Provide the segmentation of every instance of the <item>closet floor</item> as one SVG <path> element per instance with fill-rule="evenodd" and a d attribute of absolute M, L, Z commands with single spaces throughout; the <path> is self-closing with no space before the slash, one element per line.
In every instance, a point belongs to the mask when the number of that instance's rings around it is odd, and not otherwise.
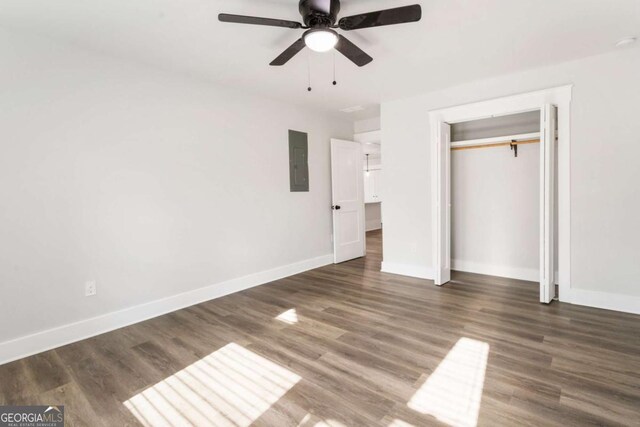
<path fill-rule="evenodd" d="M 368 233 L 369 256 L 346 263 L 324 267 L 192 307 L 21 360 L 0 367 L 0 405 L 17 404 L 65 405 L 68 425 L 112 426 L 119 425 L 311 426 L 504 425 L 637 425 L 640 418 L 640 316 L 557 303 L 539 305 L 537 284 L 457 272 L 452 283 L 438 289 L 430 281 L 380 273 L 381 232 Z"/>

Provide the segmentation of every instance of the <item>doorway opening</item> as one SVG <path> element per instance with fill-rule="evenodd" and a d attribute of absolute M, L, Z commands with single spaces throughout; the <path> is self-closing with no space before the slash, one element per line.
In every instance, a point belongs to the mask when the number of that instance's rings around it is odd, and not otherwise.
<path fill-rule="evenodd" d="M 334 263 L 339 263 L 362 257 L 367 267 L 379 271 L 382 260 L 382 205 L 383 201 L 382 190 L 382 174 L 381 131 L 378 129 L 356 132 L 352 141 L 332 139 L 331 144 L 332 204 L 333 216 L 333 229 Z"/>
<path fill-rule="evenodd" d="M 354 134 L 354 140 L 362 144 L 363 156 L 363 183 L 365 211 L 365 225 L 366 241 L 365 266 L 374 270 L 380 271 L 382 259 L 382 236 L 383 220 L 382 213 L 383 197 L 382 193 L 383 169 L 381 147 L 381 130 L 374 130 Z"/>
<path fill-rule="evenodd" d="M 382 220 L 382 196 L 381 192 L 382 172 L 380 145 L 372 143 L 363 144 L 364 163 L 363 168 L 364 196 L 365 210 L 365 228 L 366 232 L 381 230 L 383 225 Z"/>
<path fill-rule="evenodd" d="M 540 142 L 541 110 L 533 111 L 450 124 L 451 142 L 451 270 L 506 278 L 529 282 L 539 282 L 540 242 Z M 557 240 L 554 235 L 553 250 L 555 255 Z"/>

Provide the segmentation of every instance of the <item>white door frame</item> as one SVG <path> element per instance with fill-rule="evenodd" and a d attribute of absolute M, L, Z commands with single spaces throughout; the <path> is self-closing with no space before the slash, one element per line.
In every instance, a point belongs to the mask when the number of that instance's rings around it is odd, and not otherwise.
<path fill-rule="evenodd" d="M 570 302 L 571 276 L 570 249 L 570 145 L 571 141 L 570 112 L 572 93 L 572 85 L 549 89 L 431 111 L 429 113 L 431 133 L 431 178 L 432 234 L 433 265 L 435 274 L 442 268 L 442 227 L 438 196 L 446 184 L 442 179 L 442 167 L 446 168 L 448 163 L 443 156 L 444 150 L 438 150 L 442 143 L 440 130 L 443 123 L 454 123 L 506 115 L 540 109 L 546 104 L 554 104 L 558 109 L 558 176 L 558 271 L 559 297 L 560 301 Z"/>

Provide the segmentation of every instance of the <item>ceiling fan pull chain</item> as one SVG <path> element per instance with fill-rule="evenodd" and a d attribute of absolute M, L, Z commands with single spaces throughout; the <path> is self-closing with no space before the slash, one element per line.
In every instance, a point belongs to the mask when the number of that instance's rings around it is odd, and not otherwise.
<path fill-rule="evenodd" d="M 310 58 L 310 54 L 311 53 L 307 52 L 307 56 L 308 74 L 308 89 L 306 89 L 310 92 L 312 91 L 311 82 L 311 75 Z"/>
<path fill-rule="evenodd" d="M 333 85 L 335 86 L 337 85 L 336 76 L 336 58 L 335 49 L 333 52 Z"/>

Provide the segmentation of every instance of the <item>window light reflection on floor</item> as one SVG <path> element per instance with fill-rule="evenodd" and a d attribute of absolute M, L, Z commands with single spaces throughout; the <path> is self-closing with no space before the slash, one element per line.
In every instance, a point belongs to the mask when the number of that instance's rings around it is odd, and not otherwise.
<path fill-rule="evenodd" d="M 124 404 L 144 426 L 248 426 L 256 420 L 301 379 L 298 375 L 234 343 L 231 343 L 127 400 Z"/>
<path fill-rule="evenodd" d="M 480 406 L 489 351 L 489 344 L 468 338 L 461 338 L 411 399 L 408 404 L 409 408 L 421 413 L 432 415 L 440 421 L 452 426 L 473 427 L 477 425 Z"/>
<path fill-rule="evenodd" d="M 387 426 L 390 427 L 415 427 L 414 425 L 406 422 L 399 419 L 395 419 Z"/>
<path fill-rule="evenodd" d="M 297 427 L 348 427 L 348 426 L 336 420 L 330 418 L 317 421 L 317 415 L 313 416 L 311 413 L 307 413 L 300 422 L 297 423 Z"/>
<path fill-rule="evenodd" d="M 282 313 L 276 317 L 276 319 L 288 324 L 295 324 L 298 322 L 298 318 L 297 313 L 295 308 L 293 308 Z"/>
<path fill-rule="evenodd" d="M 316 423 L 313 427 L 347 427 L 346 425 L 338 421 L 330 419 L 326 420 L 323 420 Z"/>

